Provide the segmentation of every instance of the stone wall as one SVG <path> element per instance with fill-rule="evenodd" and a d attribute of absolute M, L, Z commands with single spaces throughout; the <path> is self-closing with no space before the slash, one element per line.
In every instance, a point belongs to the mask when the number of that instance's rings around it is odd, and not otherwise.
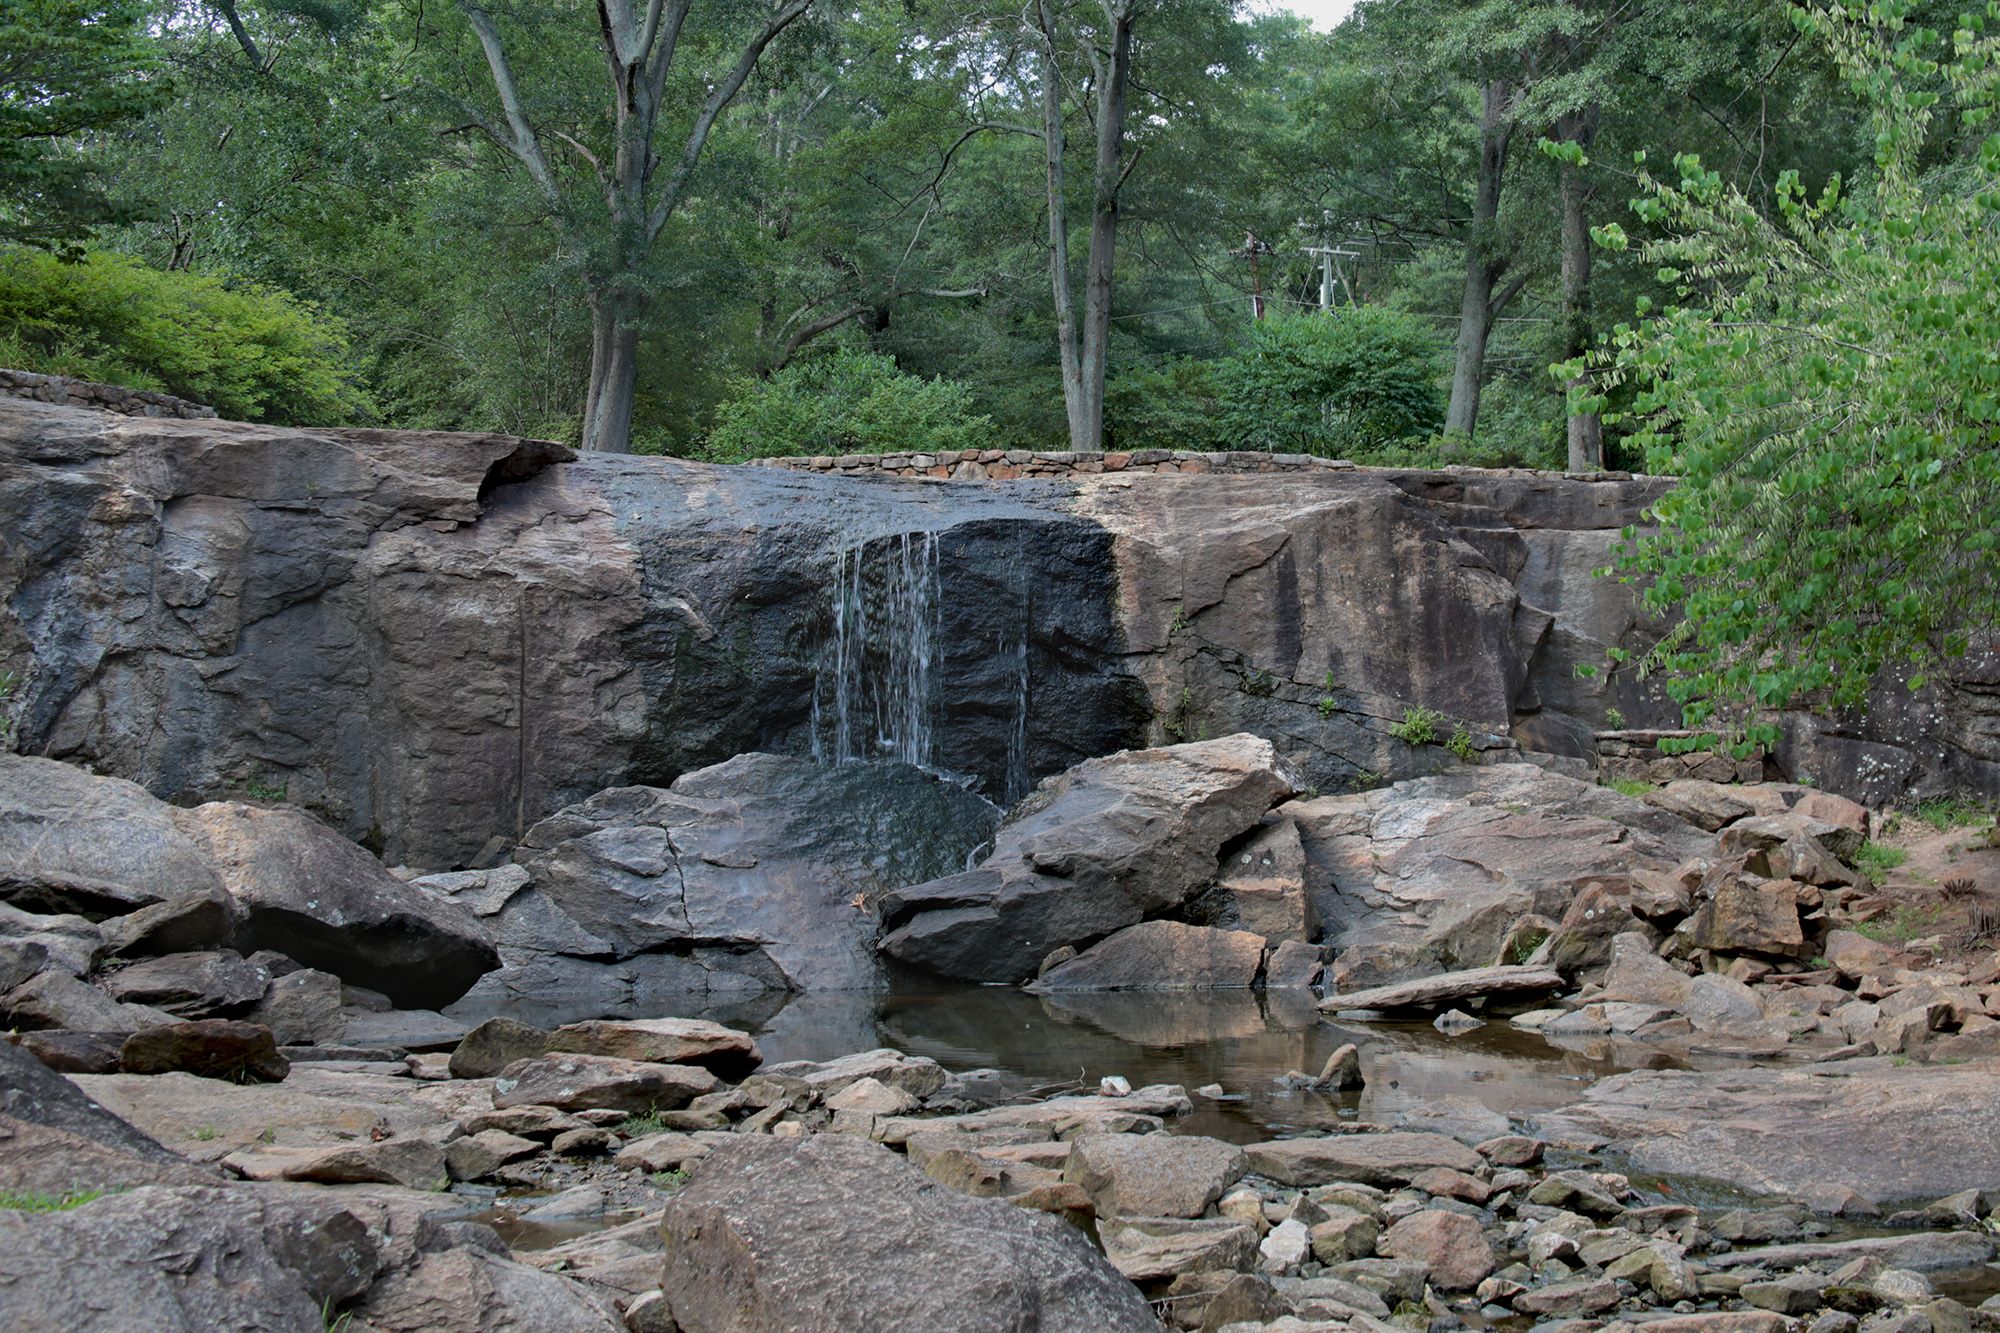
<path fill-rule="evenodd" d="M 1742 761 L 1712 750 L 1669 755 L 1662 750 L 1660 742 L 1670 739 L 1684 740 L 1693 738 L 1697 733 L 1675 730 L 1612 730 L 1597 733 L 1595 745 L 1600 775 L 1605 780 L 1643 781 L 1659 785 L 1687 777 L 1721 783 L 1752 783 L 1767 780 L 1766 755 L 1761 750 Z"/>
<path fill-rule="evenodd" d="M 1207 452 L 1148 450 L 1094 452 L 969 449 L 957 452 L 825 455 L 749 459 L 749 465 L 837 475 L 970 480 L 1055 479 L 1113 473 L 1193 474 L 1292 474 L 1367 471 L 1351 461 L 1296 454 L 1276 454 L 1253 451 Z M 1567 476 L 1581 480 L 1633 480 L 1633 474 L 1623 472 L 1543 473 L 1528 469 L 1451 469 L 1528 476 Z"/>
<path fill-rule="evenodd" d="M 208 419 L 219 416 L 214 408 L 161 393 L 60 376 L 52 376 L 11 369 L 0 369 L 0 396 L 149 418 Z"/>

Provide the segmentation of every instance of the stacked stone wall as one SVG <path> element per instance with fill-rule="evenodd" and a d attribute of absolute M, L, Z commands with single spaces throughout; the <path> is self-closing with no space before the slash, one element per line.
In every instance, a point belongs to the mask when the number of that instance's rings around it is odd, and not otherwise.
<path fill-rule="evenodd" d="M 921 452 L 775 457 L 750 460 L 750 465 L 827 474 L 963 480 L 1008 480 L 1022 478 L 1055 478 L 1112 473 L 1302 474 L 1315 472 L 1364 470 L 1351 461 L 1296 454 L 1277 454 L 1254 451 L 1204 452 L 1153 450 L 1090 452 L 971 449 L 938 453 Z M 1586 480 L 1629 480 L 1633 474 L 1620 472 L 1546 473 L 1517 469 L 1524 475 L 1560 475 Z"/>
<path fill-rule="evenodd" d="M 137 417 L 195 419 L 217 418 L 218 414 L 214 408 L 161 393 L 72 378 L 0 368 L 0 396 L 110 412 Z"/>

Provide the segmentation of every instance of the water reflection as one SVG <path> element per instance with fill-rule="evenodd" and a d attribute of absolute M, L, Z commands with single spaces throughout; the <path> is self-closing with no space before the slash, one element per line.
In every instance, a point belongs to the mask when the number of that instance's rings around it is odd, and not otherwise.
<path fill-rule="evenodd" d="M 1193 1089 L 1217 1083 L 1233 1097 L 1225 1102 L 1196 1097 L 1196 1114 L 1175 1128 L 1244 1142 L 1358 1118 L 1387 1124 L 1407 1115 L 1427 1116 L 1441 1128 L 1503 1117 L 1519 1119 L 1575 1100 L 1590 1082 L 1623 1069 L 1672 1063 L 1667 1055 L 1631 1044 L 1565 1050 L 1499 1022 L 1450 1038 L 1421 1023 L 1344 1025 L 1323 1020 L 1307 992 L 1103 993 L 1038 996 L 1000 987 L 901 988 L 884 994 L 824 992 L 721 1003 L 692 1001 L 674 1012 L 728 1023 L 755 1032 L 768 1060 L 826 1059 L 881 1045 L 929 1057 L 956 1071 L 996 1068 L 1021 1088 L 1123 1075 L 1136 1086 L 1167 1081 Z M 1315 1073 L 1335 1049 L 1350 1040 L 1362 1046 L 1366 1089 L 1340 1096 L 1282 1087 L 1275 1081 L 1292 1069 Z"/>

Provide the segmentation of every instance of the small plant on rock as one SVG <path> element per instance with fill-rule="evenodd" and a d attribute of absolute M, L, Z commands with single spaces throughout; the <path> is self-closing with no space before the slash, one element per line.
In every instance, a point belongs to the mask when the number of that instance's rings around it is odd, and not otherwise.
<path fill-rule="evenodd" d="M 641 1138 L 665 1132 L 666 1128 L 660 1112 L 656 1108 L 641 1115 L 628 1116 L 614 1127 L 614 1132 L 623 1137 L 630 1138 Z"/>
<path fill-rule="evenodd" d="M 1864 842 L 1855 857 L 1855 865 L 1872 876 L 1877 877 L 1903 865 L 1908 860 L 1908 853 L 1903 849 L 1888 846 L 1872 841 Z"/>
<path fill-rule="evenodd" d="M 1967 797 L 1955 795 L 1929 798 L 1918 802 L 1914 810 L 1915 816 L 1939 832 L 1947 832 L 1955 828 L 1983 826 L 1995 818 L 1990 811 L 1977 801 Z"/>
<path fill-rule="evenodd" d="M 107 1192 L 100 1189 L 81 1189 L 58 1194 L 35 1191 L 0 1191 L 0 1209 L 31 1213 L 43 1213 L 63 1211 L 83 1206 L 103 1196 Z"/>
<path fill-rule="evenodd" d="M 1636 799 L 1642 798 L 1653 789 L 1651 784 L 1641 779 L 1616 778 L 1606 781 L 1603 785 L 1625 796 Z"/>
<path fill-rule="evenodd" d="M 1455 726 L 1444 747 L 1450 753 L 1464 762 L 1476 762 L 1479 751 L 1468 728 L 1461 724 Z"/>
<path fill-rule="evenodd" d="M 668 1191 L 678 1190 L 686 1184 L 688 1176 L 685 1170 L 668 1170 L 651 1173 L 651 1181 L 656 1187 Z"/>
<path fill-rule="evenodd" d="M 1438 728 L 1444 720 L 1442 715 L 1436 711 L 1425 707 L 1407 707 L 1400 721 L 1392 724 L 1388 729 L 1391 736 L 1413 747 L 1436 743 L 1438 739 Z"/>
<path fill-rule="evenodd" d="M 1615 707 L 1605 709 L 1605 719 L 1607 728 L 1611 730 L 1624 730 L 1626 721 L 1622 711 Z"/>

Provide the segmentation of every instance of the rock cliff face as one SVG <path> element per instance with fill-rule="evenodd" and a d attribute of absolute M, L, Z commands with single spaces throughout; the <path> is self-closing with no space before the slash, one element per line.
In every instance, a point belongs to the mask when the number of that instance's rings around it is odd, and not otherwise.
<path fill-rule="evenodd" d="M 1119 748 L 1255 731 L 1313 788 L 1330 792 L 1443 767 L 1443 751 L 1390 741 L 1385 726 L 1416 703 L 1466 722 L 1480 746 L 1587 754 L 1587 733 L 1614 704 L 1633 727 L 1673 721 L 1637 680 L 1577 677 L 1575 665 L 1651 634 L 1623 589 L 1589 574 L 1664 483 L 1501 474 L 1332 471 L 1267 476 L 1111 475 L 991 483 L 848 477 L 637 458 L 573 457 L 557 446 L 492 435 L 282 429 L 215 421 L 134 419 L 27 401 L 0 400 L 0 666 L 21 678 L 11 709 L 20 748 L 132 779 L 176 803 L 279 792 L 396 862 L 491 865 L 539 819 L 613 785 L 658 785 L 745 751 L 900 760 L 963 774 L 980 794 L 1005 805 L 1047 775 Z M 1940 742 L 1889 747 L 1915 781 L 1934 771 L 2000 775 Z"/>

